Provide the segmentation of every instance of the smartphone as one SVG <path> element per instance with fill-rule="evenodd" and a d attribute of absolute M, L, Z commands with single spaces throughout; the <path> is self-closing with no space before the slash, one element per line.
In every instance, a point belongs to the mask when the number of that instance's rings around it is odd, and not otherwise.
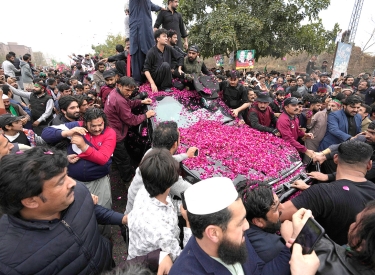
<path fill-rule="evenodd" d="M 325 233 L 325 231 L 323 227 L 317 222 L 312 218 L 309 218 L 294 242 L 300 244 L 302 247 L 302 253 L 303 255 L 307 254 L 311 254 L 314 249 L 315 246 Z"/>
<path fill-rule="evenodd" d="M 186 200 L 185 202 L 184 192 L 179 193 L 181 194 L 182 205 L 185 211 L 186 209 L 187 211 Z"/>
<path fill-rule="evenodd" d="M 199 150 L 198 149 L 194 152 L 194 156 L 198 156 L 199 154 Z M 185 151 L 187 152 L 189 149 L 189 148 Z"/>

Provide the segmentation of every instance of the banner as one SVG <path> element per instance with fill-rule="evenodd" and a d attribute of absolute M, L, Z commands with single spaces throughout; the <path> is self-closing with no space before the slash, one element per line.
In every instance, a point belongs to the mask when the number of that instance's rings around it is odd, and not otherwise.
<path fill-rule="evenodd" d="M 241 69 L 254 68 L 254 64 L 255 50 L 238 50 L 236 56 L 236 69 Z"/>
<path fill-rule="evenodd" d="M 288 74 L 295 75 L 296 67 L 295 66 L 291 66 L 289 64 L 287 68 Z"/>
<path fill-rule="evenodd" d="M 224 66 L 224 56 L 222 55 L 216 55 L 214 56 L 216 65 L 218 67 Z"/>
<path fill-rule="evenodd" d="M 333 70 L 331 78 L 333 79 L 338 78 L 340 77 L 341 73 L 347 74 L 347 70 L 349 63 L 352 49 L 352 45 L 350 44 L 339 42 L 337 45 L 336 53 L 333 66 Z"/>
<path fill-rule="evenodd" d="M 234 52 L 231 52 L 229 56 L 229 60 L 228 65 L 230 65 L 234 64 Z"/>

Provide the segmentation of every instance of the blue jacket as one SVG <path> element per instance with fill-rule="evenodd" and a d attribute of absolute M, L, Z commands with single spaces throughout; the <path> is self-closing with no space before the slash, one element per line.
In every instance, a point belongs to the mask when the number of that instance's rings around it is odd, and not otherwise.
<path fill-rule="evenodd" d="M 52 126 L 45 128 L 42 133 L 43 140 L 51 144 L 56 144 L 64 140 L 68 141 L 67 154 L 77 154 L 80 159 L 75 163 L 70 163 L 68 167 L 68 175 L 76 180 L 83 182 L 87 182 L 99 179 L 109 174 L 112 161 L 111 156 L 114 150 L 116 142 L 116 135 L 113 129 L 107 126 L 99 136 L 92 136 L 88 133 L 83 137 L 89 147 L 85 153 L 78 154 L 74 151 L 72 145 L 67 138 L 63 138 L 61 135 L 62 130 L 69 129 L 76 127 L 83 127 L 83 121 L 77 121 L 75 122 L 71 122 L 60 125 Z"/>
<path fill-rule="evenodd" d="M 129 5 L 129 18 L 130 40 L 130 54 L 133 55 L 139 50 L 146 55 L 149 50 L 155 43 L 152 25 L 151 11 L 158 11 L 162 8 L 157 5 L 153 4 L 150 0 L 130 0 Z"/>
<path fill-rule="evenodd" d="M 348 134 L 348 120 L 344 110 L 343 109 L 338 111 L 332 112 L 328 115 L 327 128 L 325 136 L 321 142 L 318 150 L 323 150 L 327 148 L 333 144 L 338 144 L 344 142 L 352 137 Z M 362 121 L 361 116 L 358 114 L 354 116 L 357 128 L 357 134 L 361 132 L 361 125 Z"/>
<path fill-rule="evenodd" d="M 249 240 L 257 254 L 260 258 L 262 260 L 267 264 L 269 263 L 273 265 L 274 264 L 278 266 L 278 275 L 291 275 L 289 262 L 291 255 L 290 249 L 284 244 L 281 237 L 275 234 L 272 234 L 264 231 L 260 228 L 252 224 L 251 224 L 249 229 L 244 233 Z"/>
<path fill-rule="evenodd" d="M 324 83 L 325 84 L 323 84 L 319 82 L 315 83 L 312 87 L 312 92 L 313 94 L 317 93 L 318 89 L 322 87 L 325 88 L 327 88 L 328 85 Z"/>
<path fill-rule="evenodd" d="M 102 236 L 96 223 L 105 224 L 121 225 L 123 216 L 124 215 L 94 204 L 90 192 L 82 183 L 77 183 L 74 192 L 75 200 L 68 208 L 61 213 L 61 219 L 50 221 L 28 221 L 12 215 L 4 215 L 0 220 L 0 275 L 6 275 L 32 274 L 39 275 L 64 274 L 68 275 L 77 274 L 100 274 L 112 267 L 112 246 L 109 240 Z"/>
<path fill-rule="evenodd" d="M 231 275 L 228 269 L 205 253 L 199 246 L 194 236 L 192 236 L 180 255 L 174 263 L 170 271 L 169 275 L 204 275 L 208 274 L 213 275 Z M 273 262 L 266 264 L 259 258 L 248 239 L 245 236 L 245 240 L 248 252 L 248 257 L 246 262 L 242 265 L 245 275 L 268 275 L 279 274 L 280 267 L 279 263 Z M 287 263 L 290 259 L 290 252 L 289 255 L 283 254 L 281 256 Z"/>

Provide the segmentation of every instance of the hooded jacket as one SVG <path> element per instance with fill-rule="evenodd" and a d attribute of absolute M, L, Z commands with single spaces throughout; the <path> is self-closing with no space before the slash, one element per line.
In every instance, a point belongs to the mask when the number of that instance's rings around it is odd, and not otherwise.
<path fill-rule="evenodd" d="M 33 74 L 30 66 L 29 63 L 22 60 L 20 61 L 21 75 L 21 81 L 24 83 L 33 83 Z"/>

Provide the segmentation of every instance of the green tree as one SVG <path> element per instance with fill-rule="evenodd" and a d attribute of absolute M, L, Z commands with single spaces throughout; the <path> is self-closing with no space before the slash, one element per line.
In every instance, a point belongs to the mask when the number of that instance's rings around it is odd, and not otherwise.
<path fill-rule="evenodd" d="M 96 46 L 92 45 L 92 49 L 95 51 L 95 55 L 97 55 L 103 57 L 108 57 L 113 55 L 116 54 L 115 46 L 119 44 L 124 45 L 125 43 L 125 37 L 120 34 L 115 35 L 111 34 L 109 34 L 106 39 L 104 43 Z"/>
<path fill-rule="evenodd" d="M 288 54 L 295 54 L 305 51 L 313 54 L 334 49 L 334 42 L 338 29 L 338 25 L 331 31 L 325 30 L 318 16 L 320 11 L 327 8 L 329 4 L 329 0 L 221 0 L 180 0 L 179 10 L 183 15 L 185 22 L 190 22 L 189 27 L 190 44 L 198 44 L 201 48 L 201 54 L 205 57 L 223 53 L 228 54 L 232 51 L 243 49 L 256 49 L 256 58 L 268 56 L 279 58 Z M 300 24 L 303 20 L 307 24 Z"/>

